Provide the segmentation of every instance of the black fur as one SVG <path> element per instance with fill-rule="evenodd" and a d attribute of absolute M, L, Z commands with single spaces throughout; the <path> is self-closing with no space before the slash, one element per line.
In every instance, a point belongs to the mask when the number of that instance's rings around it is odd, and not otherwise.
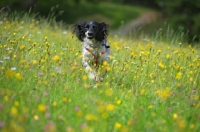
<path fill-rule="evenodd" d="M 78 39 L 83 42 L 83 40 L 86 36 L 85 34 L 88 30 L 87 25 L 92 26 L 90 25 L 96 26 L 94 27 L 98 29 L 94 30 L 93 29 L 93 33 L 95 31 L 94 35 L 95 34 L 94 38 L 98 41 L 102 41 L 104 38 L 105 40 L 108 34 L 108 28 L 109 26 L 105 23 L 104 22 L 100 23 L 99 23 L 95 21 L 88 21 L 86 22 L 78 22 L 74 27 L 73 33 L 75 33 Z"/>
<path fill-rule="evenodd" d="M 86 32 L 85 27 L 85 22 L 78 22 L 74 27 L 73 33 L 75 33 L 77 37 L 80 41 L 83 41 L 83 39 L 85 36 L 85 30 Z"/>

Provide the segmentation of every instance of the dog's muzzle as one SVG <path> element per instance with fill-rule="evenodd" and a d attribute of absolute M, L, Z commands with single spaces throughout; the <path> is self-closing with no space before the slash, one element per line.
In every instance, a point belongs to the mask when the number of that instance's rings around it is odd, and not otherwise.
<path fill-rule="evenodd" d="M 88 33 L 87 34 L 87 38 L 89 39 L 93 39 L 94 38 L 94 34 L 90 32 Z"/>

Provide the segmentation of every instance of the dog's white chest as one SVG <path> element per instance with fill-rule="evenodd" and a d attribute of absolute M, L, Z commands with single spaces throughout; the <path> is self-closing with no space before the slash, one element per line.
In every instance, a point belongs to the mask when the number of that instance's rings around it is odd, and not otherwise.
<path fill-rule="evenodd" d="M 106 48 L 106 44 L 108 43 L 104 43 L 108 41 L 104 41 L 100 42 L 89 40 L 85 40 L 83 43 L 82 49 L 82 53 L 83 53 L 84 60 L 88 60 L 89 61 L 95 65 L 97 66 L 98 65 L 102 63 L 102 61 L 107 61 L 109 56 L 109 49 Z"/>

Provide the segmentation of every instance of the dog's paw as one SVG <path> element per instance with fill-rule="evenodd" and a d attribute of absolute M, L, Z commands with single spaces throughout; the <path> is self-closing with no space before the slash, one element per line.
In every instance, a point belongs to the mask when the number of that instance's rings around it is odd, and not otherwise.
<path fill-rule="evenodd" d="M 98 76 L 96 76 L 95 79 L 96 82 L 102 82 L 103 80 L 103 78 Z"/>
<path fill-rule="evenodd" d="M 95 72 L 91 72 L 90 74 L 89 72 L 89 76 L 90 80 L 94 80 L 95 82 L 97 75 Z"/>
<path fill-rule="evenodd" d="M 104 79 L 100 77 L 99 77 L 97 73 L 95 72 L 93 72 L 89 74 L 90 81 L 91 80 L 98 82 L 102 81 Z"/>
<path fill-rule="evenodd" d="M 99 76 L 95 76 L 95 81 L 97 82 L 101 81 L 100 80 Z"/>

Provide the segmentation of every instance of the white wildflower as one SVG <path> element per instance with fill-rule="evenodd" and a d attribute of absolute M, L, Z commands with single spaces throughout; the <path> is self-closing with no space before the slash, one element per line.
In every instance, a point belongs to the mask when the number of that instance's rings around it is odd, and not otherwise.
<path fill-rule="evenodd" d="M 11 70 L 13 70 L 13 71 L 17 69 L 16 67 L 12 67 Z"/>

